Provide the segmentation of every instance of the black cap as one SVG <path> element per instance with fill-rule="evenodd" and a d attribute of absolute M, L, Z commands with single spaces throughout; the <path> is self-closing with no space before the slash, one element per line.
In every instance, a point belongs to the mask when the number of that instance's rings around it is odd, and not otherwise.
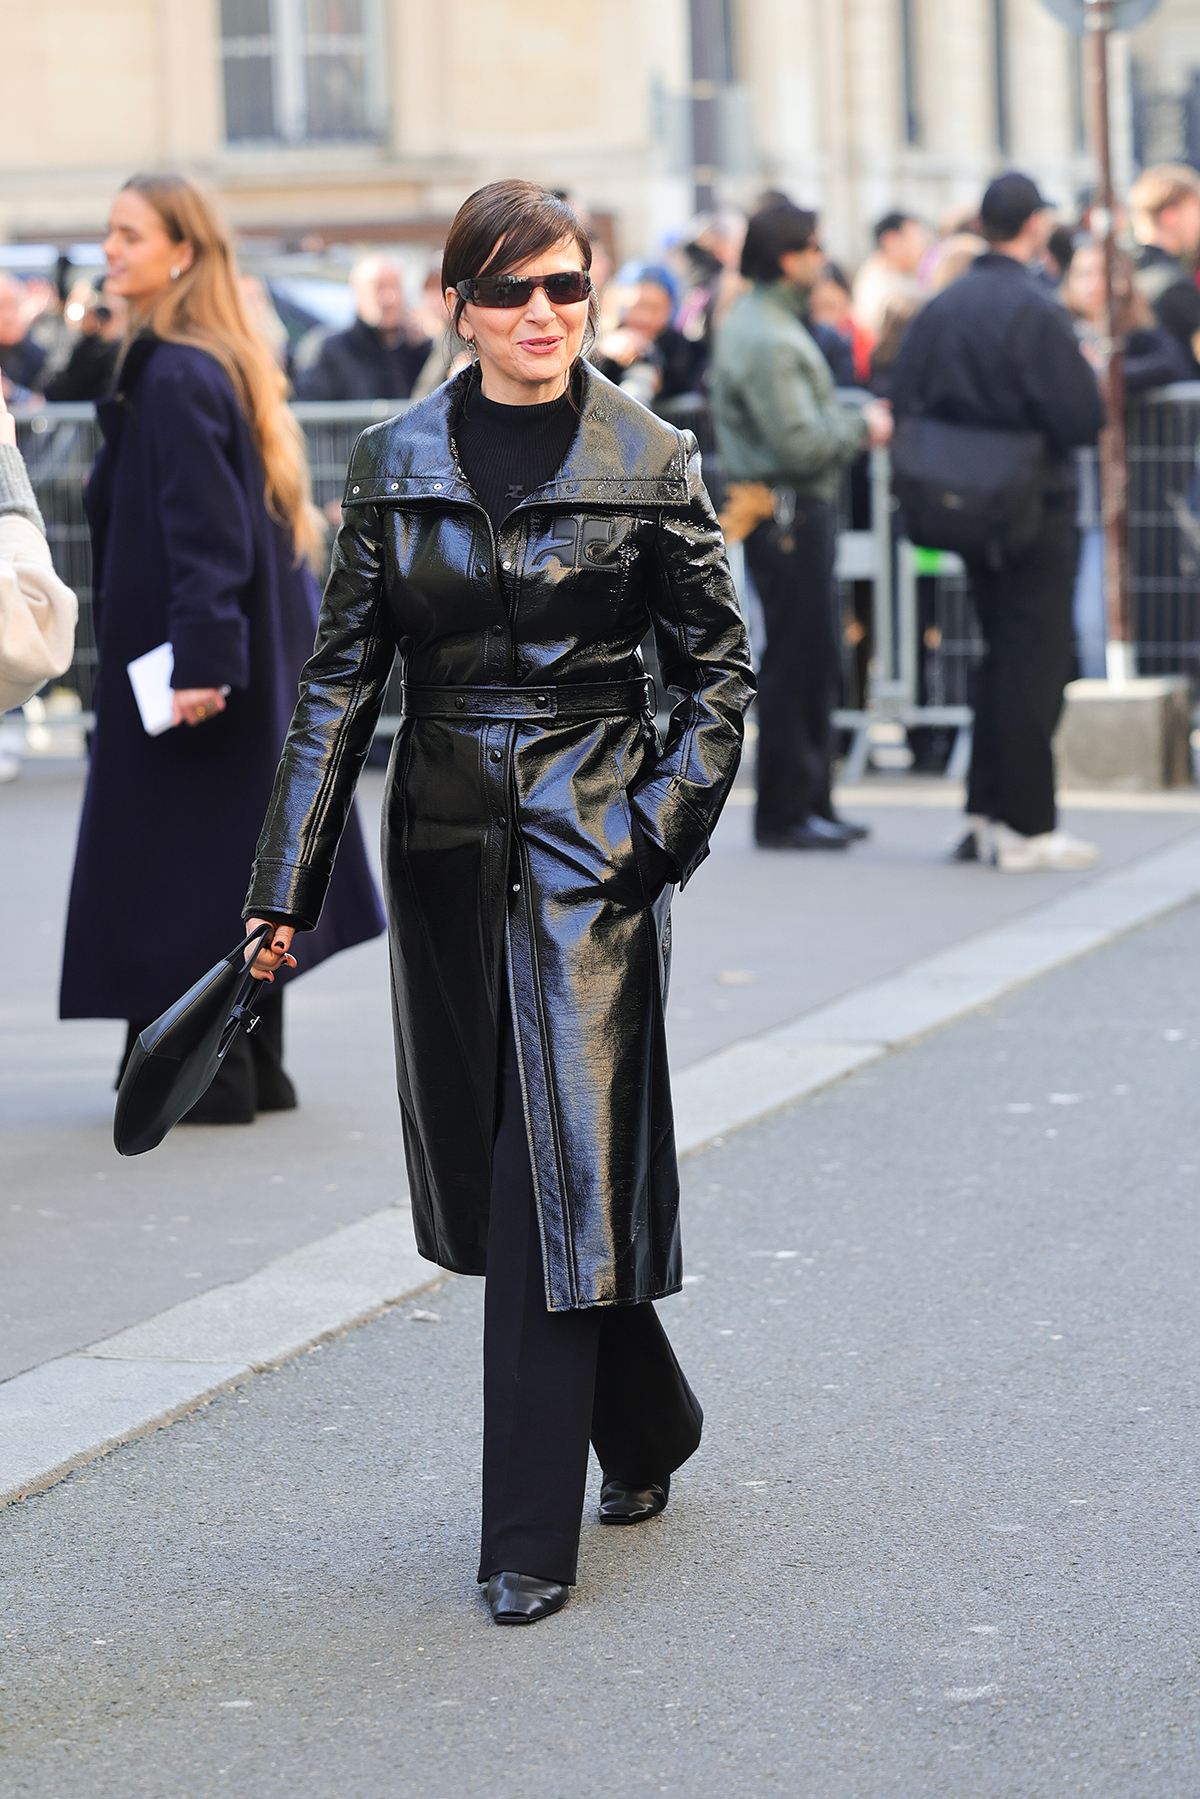
<path fill-rule="evenodd" d="M 984 195 L 980 210 L 980 221 L 986 236 L 993 242 L 1006 242 L 1016 237 L 1027 220 L 1035 213 L 1053 205 L 1039 191 L 1034 181 L 1026 175 L 1013 171 L 1000 175 L 990 183 Z"/>

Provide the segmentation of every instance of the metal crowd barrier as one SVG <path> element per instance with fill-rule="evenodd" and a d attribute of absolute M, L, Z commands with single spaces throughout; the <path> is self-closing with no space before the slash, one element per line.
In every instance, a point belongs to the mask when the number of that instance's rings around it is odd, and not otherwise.
<path fill-rule="evenodd" d="M 951 747 L 946 773 L 963 773 L 970 748 L 969 675 L 982 650 L 961 564 L 956 557 L 917 549 L 898 535 L 887 452 L 875 451 L 844 484 L 836 562 L 843 641 L 843 701 L 834 718 L 850 737 L 846 774 L 860 775 L 881 746 L 926 728 L 945 733 Z M 1200 688 L 1200 384 L 1188 382 L 1141 397 L 1129 408 L 1130 580 L 1140 674 L 1184 673 Z M 56 568 L 80 599 L 75 661 L 61 685 L 74 690 L 87 723 L 96 679 L 90 544 L 82 501 L 84 481 L 100 442 L 92 405 L 55 405 L 17 420 L 18 441 L 29 466 Z M 363 429 L 405 410 L 407 402 L 297 403 L 293 409 L 306 434 L 316 502 L 334 524 L 352 446 Z M 706 481 L 719 504 L 723 481 L 706 406 L 694 395 L 662 409 L 676 422 L 695 431 L 704 454 Z M 398 686 L 385 705 L 381 731 L 390 735 L 398 712 Z"/>
<path fill-rule="evenodd" d="M 78 693 L 85 714 L 90 712 L 96 676 L 97 656 L 93 626 L 91 544 L 83 503 L 84 483 L 101 441 L 92 404 L 59 404 L 17 419 L 17 441 L 27 465 L 37 501 L 46 524 L 47 536 L 56 572 L 77 594 L 79 603 L 74 662 L 59 684 Z"/>
<path fill-rule="evenodd" d="M 894 530 L 894 510 L 879 451 L 872 455 L 871 547 L 856 548 L 856 532 L 840 535 L 838 564 L 843 625 L 856 623 L 847 598 L 851 581 L 873 561 L 870 674 L 855 704 L 838 709 L 834 720 L 852 735 L 843 775 L 852 780 L 863 773 L 876 746 L 923 727 L 954 732 L 945 771 L 948 778 L 962 778 L 968 769 L 971 743 L 971 674 L 984 650 L 960 558 L 915 547 Z M 1136 397 L 1130 404 L 1128 422 L 1130 592 L 1139 675 L 1183 674 L 1200 690 L 1200 384 L 1180 383 Z M 1099 530 L 1097 451 L 1080 450 L 1080 533 Z"/>
<path fill-rule="evenodd" d="M 83 485 L 102 441 L 92 404 L 49 404 L 36 413 L 17 416 L 17 438 L 28 467 L 57 573 L 78 594 L 79 612 L 74 661 L 58 685 L 77 693 L 83 714 L 59 715 L 64 726 L 90 725 L 97 669 L 97 654 L 93 620 L 93 587 L 90 537 L 83 506 Z M 351 452 L 363 429 L 406 410 L 409 402 L 386 400 L 375 402 L 297 402 L 292 408 L 305 433 L 315 502 L 327 516 L 332 536 Z M 399 707 L 398 682 L 393 703 L 386 706 L 392 730 Z"/>
<path fill-rule="evenodd" d="M 1139 675 L 1186 674 L 1194 688 L 1200 687 L 1200 382 L 1178 383 L 1141 397 L 1130 409 L 1128 440 L 1129 492 L 1130 594 L 1136 634 Z"/>

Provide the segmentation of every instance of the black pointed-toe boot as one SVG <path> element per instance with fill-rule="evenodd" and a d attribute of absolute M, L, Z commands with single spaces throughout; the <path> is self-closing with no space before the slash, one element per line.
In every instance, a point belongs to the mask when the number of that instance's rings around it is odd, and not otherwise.
<path fill-rule="evenodd" d="M 605 1477 L 602 1482 L 599 1515 L 600 1522 L 609 1525 L 630 1525 L 643 1522 L 661 1513 L 668 1503 L 670 1485 L 668 1477 L 662 1484 L 650 1483 L 639 1486 L 631 1485 L 613 1477 Z"/>
<path fill-rule="evenodd" d="M 531 1624 L 561 1609 L 569 1599 L 569 1587 L 565 1584 L 543 1580 L 536 1577 L 506 1571 L 491 1575 L 487 1583 L 486 1596 L 494 1623 L 498 1625 L 524 1625 Z"/>

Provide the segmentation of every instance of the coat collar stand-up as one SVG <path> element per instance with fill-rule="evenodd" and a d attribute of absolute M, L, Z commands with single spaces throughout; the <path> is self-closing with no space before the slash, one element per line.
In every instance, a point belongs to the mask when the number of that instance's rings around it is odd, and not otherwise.
<path fill-rule="evenodd" d="M 550 1309 L 640 1301 L 676 1290 L 681 1278 L 676 1167 L 664 1023 L 671 890 L 646 892 L 633 848 L 635 828 L 660 848 L 682 885 L 702 859 L 740 759 L 743 713 L 753 691 L 745 634 L 693 439 L 656 418 L 584 365 L 575 438 L 556 477 L 521 501 L 496 532 L 457 464 L 452 437 L 472 371 L 359 440 L 348 476 L 341 529 L 319 629 L 261 839 L 247 907 L 317 921 L 343 820 L 398 651 L 409 701 L 392 751 L 382 843 L 391 935 L 398 1082 L 418 1244 L 423 1254 L 458 1272 L 484 1273 L 500 1022 L 506 1002 L 514 1013 Z M 571 703 L 569 690 L 634 682 L 642 673 L 639 645 L 650 628 L 675 706 L 664 746 L 639 705 L 608 714 Z M 515 717 L 473 715 L 466 691 L 522 689 Z"/>
<path fill-rule="evenodd" d="M 565 502 L 610 505 L 621 502 L 687 507 L 690 485 L 683 444 L 695 440 L 660 421 L 586 365 L 578 393 L 579 423 L 569 451 L 555 477 L 520 502 L 518 509 Z M 394 421 L 363 434 L 347 486 L 347 503 L 425 501 L 439 505 L 462 504 L 480 511 L 479 502 L 461 469 L 453 439 L 475 372 L 471 368 L 404 416 L 403 429 Z"/>

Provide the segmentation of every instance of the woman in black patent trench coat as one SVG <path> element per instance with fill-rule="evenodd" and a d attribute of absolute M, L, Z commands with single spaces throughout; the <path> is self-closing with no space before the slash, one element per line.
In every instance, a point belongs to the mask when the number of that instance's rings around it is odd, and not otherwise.
<path fill-rule="evenodd" d="M 404 715 L 391 755 L 383 830 L 400 1097 L 418 1248 L 456 1273 L 494 1275 L 518 1233 L 532 1245 L 504 1276 L 504 1289 L 530 1288 L 496 1339 L 549 1330 L 544 1360 L 567 1367 L 580 1336 L 585 1426 L 549 1521 L 531 1526 L 518 1475 L 522 1369 L 511 1352 L 498 1385 L 485 1340 L 485 1523 L 480 1572 L 498 1621 L 527 1622 L 562 1603 L 573 1578 L 589 1425 L 603 1468 L 643 1495 L 623 1509 L 645 1517 L 665 1504 L 668 1476 L 699 1442 L 699 1411 L 648 1303 L 681 1286 L 678 1187 L 664 1027 L 671 889 L 695 871 L 735 775 L 753 676 L 720 531 L 702 484 L 694 440 L 653 416 L 572 355 L 566 369 L 579 421 L 558 471 L 493 522 L 466 478 L 457 445 L 481 373 L 473 366 L 401 417 L 366 432 L 354 452 L 331 579 L 256 859 L 246 912 L 311 930 L 319 918 L 333 858 L 398 650 L 404 667 Z M 562 203 L 541 196 L 550 218 L 520 273 L 590 261 L 586 239 Z M 652 625 L 665 680 L 678 697 L 664 746 L 657 740 L 638 645 Z M 499 1163 L 514 1142 L 530 1194 L 498 1248 Z M 526 310 L 535 331 L 542 313 L 574 323 L 583 305 L 556 307 L 535 287 Z M 488 308 L 466 305 L 463 336 L 475 321 L 486 395 Z M 629 1385 L 651 1390 L 654 1363 L 662 1389 L 630 1424 Z M 571 1396 L 543 1394 L 554 1426 Z M 500 1281 L 490 1279 L 487 1306 L 500 1305 Z"/>

